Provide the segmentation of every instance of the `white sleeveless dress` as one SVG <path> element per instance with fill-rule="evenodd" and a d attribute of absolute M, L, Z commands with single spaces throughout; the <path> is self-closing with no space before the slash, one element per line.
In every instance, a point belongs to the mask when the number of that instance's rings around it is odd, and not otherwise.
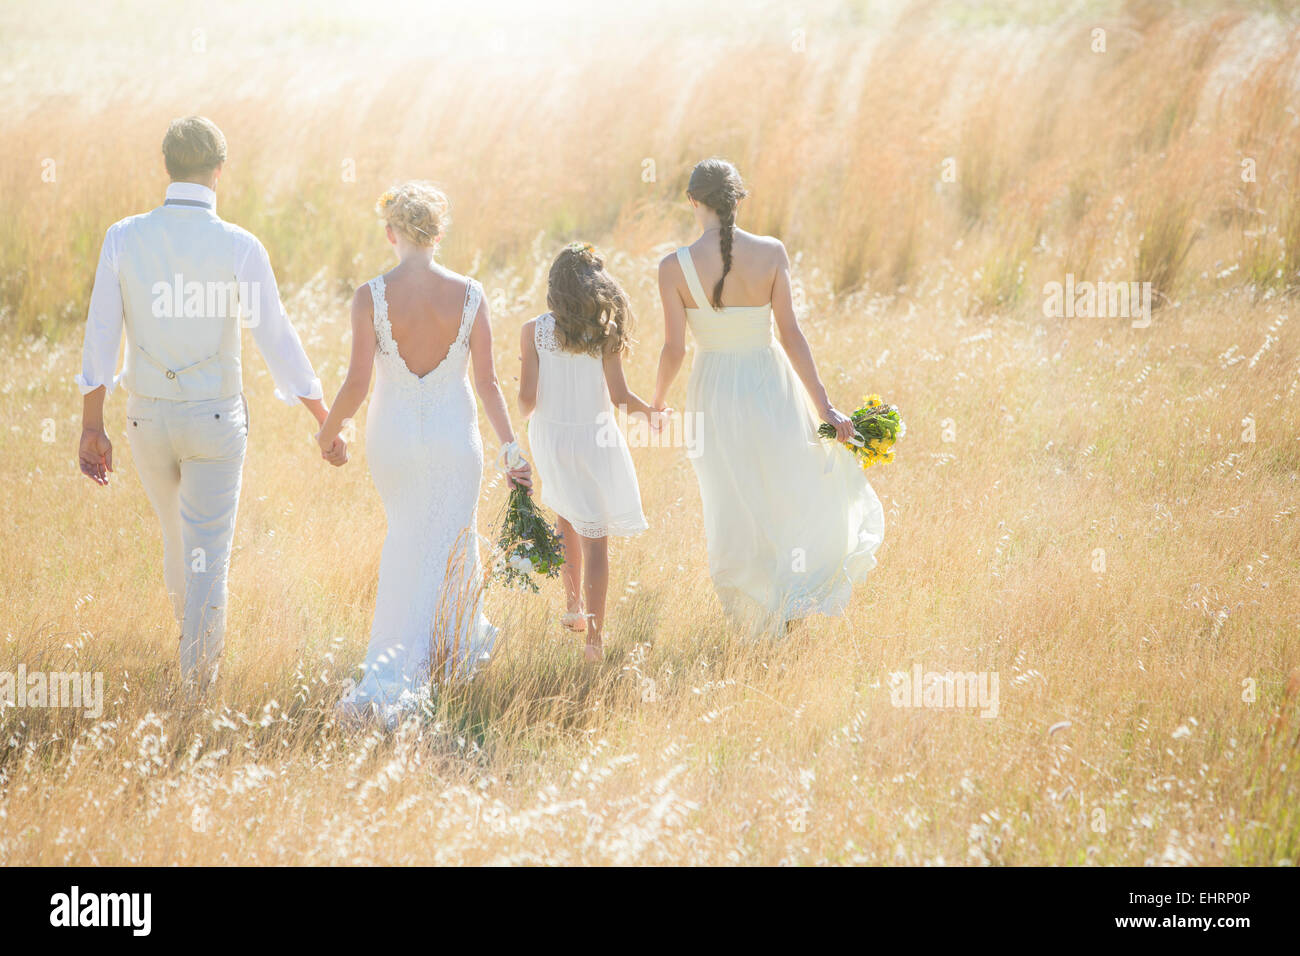
<path fill-rule="evenodd" d="M 536 320 L 534 338 L 540 360 L 536 407 L 528 427 L 529 443 L 541 489 L 541 502 L 569 522 L 584 537 L 634 536 L 648 527 L 642 511 L 639 488 L 630 452 L 610 398 L 601 357 L 562 351 L 556 338 L 554 315 L 547 313 Z"/>
<path fill-rule="evenodd" d="M 884 538 L 883 508 L 860 467 L 846 450 L 815 435 L 819 421 L 807 393 L 773 334 L 771 306 L 712 308 L 686 247 L 676 253 L 697 308 L 685 310 L 698 349 L 688 383 L 687 421 L 696 427 L 697 455 L 692 459 L 701 493 L 711 576 L 724 610 L 757 633 L 777 631 L 785 622 L 815 613 L 840 614 L 847 608 L 852 588 L 877 564 L 874 554 Z"/>
<path fill-rule="evenodd" d="M 374 305 L 377 378 L 366 421 L 366 455 L 375 485 L 383 501 L 387 522 L 370 643 L 359 684 L 343 699 L 345 709 L 375 711 L 390 724 L 427 697 L 434 667 L 441 667 L 446 676 L 466 676 L 488 658 L 496 633 L 481 611 L 482 578 L 477 541 L 477 510 L 484 459 L 476 405 L 467 374 L 469 334 L 483 293 L 477 281 L 469 280 L 458 334 L 441 364 L 421 377 L 414 374 L 399 354 L 388 316 L 383 276 L 369 281 Z"/>

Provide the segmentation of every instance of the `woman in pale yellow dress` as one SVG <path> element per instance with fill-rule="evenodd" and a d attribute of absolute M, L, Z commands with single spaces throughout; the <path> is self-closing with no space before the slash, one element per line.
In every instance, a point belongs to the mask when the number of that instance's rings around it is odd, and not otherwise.
<path fill-rule="evenodd" d="M 698 240 L 660 262 L 659 281 L 665 319 L 665 336 L 653 405 L 661 410 L 684 358 L 687 325 L 694 336 L 697 352 L 688 384 L 687 423 L 697 423 L 695 469 L 702 499 L 711 577 L 725 611 L 755 632 L 775 632 L 790 621 L 815 613 L 843 614 L 854 586 L 875 566 L 884 526 L 882 506 L 856 461 L 843 447 L 817 437 L 818 420 L 834 425 L 840 441 L 853 436 L 852 422 L 831 404 L 795 315 L 786 250 L 778 239 L 750 234 L 735 226 L 736 208 L 747 193 L 734 165 L 712 158 L 694 167 L 687 193 L 701 231 Z"/>

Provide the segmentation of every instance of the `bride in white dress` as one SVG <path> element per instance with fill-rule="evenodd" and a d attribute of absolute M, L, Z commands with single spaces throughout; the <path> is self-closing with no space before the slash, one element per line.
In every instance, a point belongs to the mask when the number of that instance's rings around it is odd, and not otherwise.
<path fill-rule="evenodd" d="M 379 369 L 366 423 L 366 453 L 373 479 L 383 501 L 387 523 L 371 637 L 361 680 L 341 703 L 351 713 L 373 712 L 390 724 L 427 695 L 431 677 L 439 667 L 446 676 L 467 675 L 488 658 L 496 632 L 481 611 L 482 576 L 477 544 L 477 509 L 483 465 L 483 449 L 468 371 L 472 359 L 474 384 L 491 425 L 517 467 L 508 472 L 510 479 L 529 486 L 530 467 L 518 457 L 515 437 L 493 367 L 489 310 L 478 283 L 439 266 L 433 254 L 448 222 L 446 197 L 427 183 L 411 182 L 384 193 L 377 208 L 400 260 L 395 268 L 358 288 L 352 304 L 352 351 L 349 371 L 318 438 L 325 459 L 342 465 L 348 458 L 341 432 L 367 395 L 373 365 Z"/>
<path fill-rule="evenodd" d="M 875 566 L 884 526 L 882 506 L 852 455 L 842 447 L 816 437 L 818 418 L 834 426 L 841 441 L 853 435 L 852 422 L 831 404 L 794 313 L 787 253 L 779 240 L 747 233 L 735 227 L 736 208 L 747 192 L 734 165 L 712 158 L 694 167 L 687 193 L 703 234 L 696 241 L 662 260 L 658 278 L 667 328 L 653 404 L 660 411 L 685 356 L 685 327 L 690 326 L 698 349 L 688 384 L 687 421 L 699 422 L 698 455 L 692 459 L 701 491 L 711 576 L 725 612 L 758 631 L 778 631 L 782 625 L 813 613 L 843 614 L 854 586 Z"/>

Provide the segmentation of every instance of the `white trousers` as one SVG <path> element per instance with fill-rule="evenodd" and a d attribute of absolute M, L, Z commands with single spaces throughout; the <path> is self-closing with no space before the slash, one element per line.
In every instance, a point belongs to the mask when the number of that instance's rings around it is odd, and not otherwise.
<path fill-rule="evenodd" d="M 182 678 L 203 688 L 215 677 L 224 641 L 228 572 L 246 448 L 248 424 L 247 408 L 242 395 L 222 399 L 188 402 L 132 396 L 127 407 L 129 445 L 146 493 L 161 522 L 164 547 L 164 581 L 180 626 L 179 654 Z"/>

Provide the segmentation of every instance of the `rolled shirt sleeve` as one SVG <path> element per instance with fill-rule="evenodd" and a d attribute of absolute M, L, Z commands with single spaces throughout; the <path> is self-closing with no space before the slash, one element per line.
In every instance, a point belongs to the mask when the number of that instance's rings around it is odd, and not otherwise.
<path fill-rule="evenodd" d="M 322 386 L 282 305 L 268 254 L 260 241 L 250 234 L 243 233 L 241 247 L 237 253 L 236 276 L 242 290 L 247 289 L 249 294 L 248 311 L 243 320 L 251 329 L 256 345 L 266 361 L 274 380 L 276 397 L 291 405 L 302 399 L 323 399 Z"/>
<path fill-rule="evenodd" d="M 102 246 L 92 291 L 83 343 L 82 370 L 74 379 L 83 396 L 103 386 L 110 395 L 117 385 L 120 377 L 116 373 L 123 332 L 123 302 L 117 267 L 117 248 L 118 232 L 121 222 L 108 229 Z"/>

